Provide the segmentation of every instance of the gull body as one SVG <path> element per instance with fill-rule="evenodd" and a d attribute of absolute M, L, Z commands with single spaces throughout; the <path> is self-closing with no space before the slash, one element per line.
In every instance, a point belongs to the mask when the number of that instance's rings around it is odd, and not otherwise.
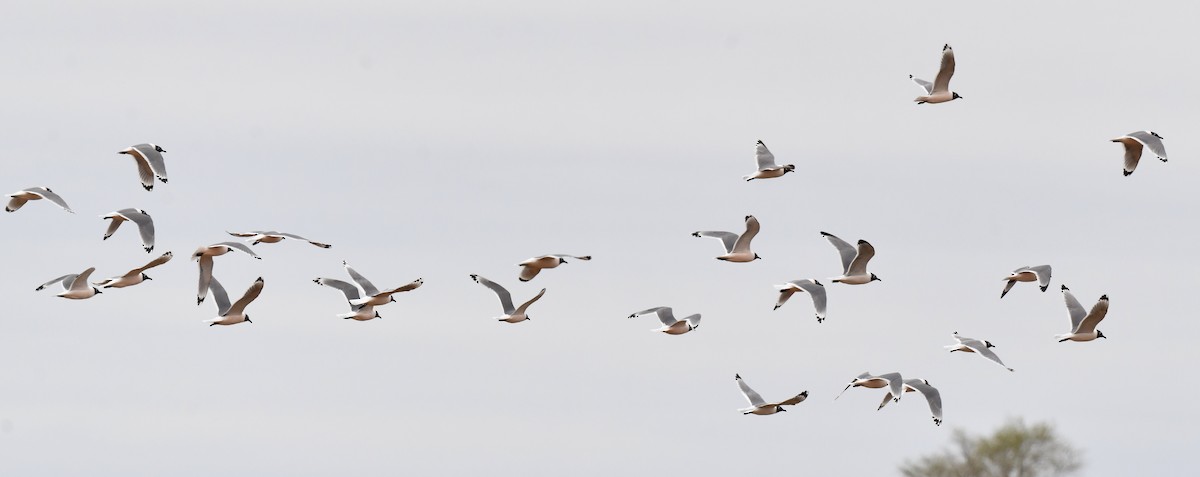
<path fill-rule="evenodd" d="M 938 426 L 943 422 L 942 405 L 940 393 L 937 389 L 930 385 L 927 380 L 919 379 L 906 379 L 904 382 L 904 392 L 920 392 L 926 399 L 931 412 L 934 423 Z M 890 400 L 893 400 L 893 391 L 889 391 L 884 397 L 877 410 L 881 409 L 887 405 Z"/>
<path fill-rule="evenodd" d="M 249 315 L 245 313 L 245 308 L 260 295 L 264 284 L 262 277 L 258 277 L 239 300 L 231 304 L 225 290 L 214 277 L 210 282 L 211 292 L 216 303 L 218 314 L 216 318 L 206 320 L 209 326 L 220 325 L 231 325 L 243 322 L 252 322 Z"/>
<path fill-rule="evenodd" d="M 990 348 L 996 347 L 990 341 L 974 339 L 960 336 L 956 331 L 953 336 L 957 343 L 953 345 L 948 345 L 944 347 L 951 352 L 960 351 L 968 353 L 977 353 L 981 356 L 1003 367 L 1011 372 L 1013 368 L 1006 366 L 1000 359 Z"/>
<path fill-rule="evenodd" d="M 492 290 L 498 297 L 501 303 L 505 315 L 495 318 L 499 321 L 511 323 L 516 323 L 531 319 L 527 312 L 528 307 L 541 298 L 547 290 L 544 288 L 535 296 L 518 307 L 514 307 L 511 296 L 508 290 L 496 283 L 476 274 L 471 274 L 471 278 L 478 283 Z"/>
<path fill-rule="evenodd" d="M 287 238 L 305 241 L 315 246 L 322 248 L 331 248 L 330 244 L 318 242 L 293 234 L 274 231 L 229 232 L 227 231 L 228 234 L 239 237 L 247 237 L 247 241 L 254 245 L 261 243 L 277 243 Z"/>
<path fill-rule="evenodd" d="M 655 307 L 631 314 L 628 318 L 632 318 L 651 313 L 655 313 L 663 325 L 661 328 L 652 329 L 651 331 L 657 331 L 672 335 L 680 335 L 691 331 L 697 328 L 701 319 L 701 314 L 694 314 L 678 320 L 674 317 L 672 308 L 668 307 Z"/>
<path fill-rule="evenodd" d="M 91 274 L 94 272 L 95 268 L 91 267 L 78 274 L 70 274 L 58 277 L 44 283 L 36 288 L 35 290 L 39 291 L 52 284 L 60 282 L 65 290 L 55 295 L 56 296 L 69 299 L 87 299 L 103 292 L 98 289 L 90 285 L 87 281 Z"/>
<path fill-rule="evenodd" d="M 213 257 L 220 256 L 225 254 L 232 250 L 238 250 L 246 253 L 256 259 L 262 259 L 254 251 L 244 244 L 236 242 L 221 242 L 219 243 L 200 247 L 192 254 L 192 260 L 198 262 L 200 272 L 199 277 L 197 300 L 197 305 L 203 302 L 207 295 L 210 288 L 210 282 L 212 278 L 213 268 Z"/>
<path fill-rule="evenodd" d="M 783 406 L 795 405 L 800 403 L 807 399 L 808 395 L 808 391 L 804 391 L 791 398 L 780 402 L 772 403 L 768 403 L 756 392 L 745 383 L 739 374 L 735 374 L 735 381 L 737 382 L 742 393 L 752 406 L 750 407 L 737 410 L 744 415 L 750 414 L 759 415 L 771 415 L 780 412 L 786 412 Z"/>
<path fill-rule="evenodd" d="M 780 166 L 776 164 L 775 159 L 773 155 L 760 139 L 756 144 L 755 156 L 758 169 L 755 173 L 742 177 L 746 181 L 750 181 L 756 179 L 763 179 L 780 177 L 795 170 L 795 165 L 791 164 Z"/>
<path fill-rule="evenodd" d="M 591 260 L 592 256 L 577 256 L 562 254 L 551 254 L 530 258 L 516 265 L 522 267 L 519 277 L 520 281 L 525 282 L 529 281 L 538 275 L 541 270 L 555 268 L 562 264 L 567 263 L 566 259 L 569 258 L 586 261 Z"/>
<path fill-rule="evenodd" d="M 717 231 L 698 231 L 693 233 L 693 237 L 706 237 L 720 239 L 727 253 L 715 258 L 719 260 L 741 263 L 750 262 L 762 258 L 750 250 L 750 243 L 760 230 L 760 224 L 754 216 L 749 215 L 745 217 L 746 230 L 740 235 L 731 232 Z"/>
<path fill-rule="evenodd" d="M 107 278 L 99 282 L 93 284 L 103 288 L 122 288 L 139 284 L 146 280 L 153 280 L 144 272 L 147 270 L 163 264 L 171 260 L 173 256 L 172 252 L 168 251 L 159 257 L 149 262 L 144 266 L 131 270 L 122 276 Z"/>
<path fill-rule="evenodd" d="M 831 279 L 832 282 L 854 285 L 865 284 L 875 281 L 882 281 L 874 274 L 866 271 L 867 264 L 875 254 L 875 250 L 872 245 L 864 240 L 859 240 L 856 247 L 829 233 L 822 231 L 821 234 L 838 250 L 843 267 L 843 275 Z"/>
<path fill-rule="evenodd" d="M 811 295 L 816 313 L 818 323 L 823 322 L 826 316 L 826 295 L 825 288 L 819 281 L 807 279 L 791 281 L 785 284 L 776 286 L 779 290 L 780 295 L 774 309 L 779 309 L 795 293 L 799 292 L 803 293 L 806 292 Z"/>
<path fill-rule="evenodd" d="M 1107 295 L 1102 295 L 1098 301 L 1088 313 L 1064 284 L 1061 288 L 1072 323 L 1072 332 L 1054 336 L 1060 342 L 1069 341 L 1085 342 L 1107 337 L 1100 330 L 1096 329 L 1100 321 L 1104 319 L 1108 310 L 1109 302 Z"/>
<path fill-rule="evenodd" d="M 1016 269 L 1007 277 L 1003 279 L 1007 282 L 1002 292 L 1001 299 L 1010 291 L 1017 282 L 1027 282 L 1038 281 L 1040 289 L 1044 292 L 1047 290 L 1051 277 L 1052 269 L 1050 265 L 1041 265 L 1037 266 L 1027 266 Z"/>
<path fill-rule="evenodd" d="M 1110 141 L 1120 143 L 1125 147 L 1123 174 L 1127 176 L 1133 173 L 1137 166 L 1143 151 L 1143 147 L 1147 147 L 1163 162 L 1167 162 L 1167 155 L 1162 142 L 1163 138 L 1156 133 L 1149 131 L 1136 131 Z"/>
<path fill-rule="evenodd" d="M 75 213 L 65 202 L 62 198 L 47 187 L 31 187 L 7 195 L 10 199 L 5 208 L 6 212 L 14 212 L 24 206 L 28 201 L 45 199 L 57 205 L 69 213 Z"/>
<path fill-rule="evenodd" d="M 860 387 L 876 389 L 881 388 L 888 387 L 895 396 L 895 400 L 899 401 L 903 383 L 903 379 L 900 373 L 896 372 L 879 375 L 872 375 L 869 371 L 862 373 L 851 381 L 835 399 L 836 401 L 847 390 L 853 387 Z"/>
<path fill-rule="evenodd" d="M 943 49 L 940 67 L 934 82 L 932 83 L 912 76 L 908 76 L 927 93 L 914 99 L 918 104 L 931 103 L 942 103 L 962 98 L 957 93 L 949 90 L 949 82 L 955 71 L 955 60 L 953 51 L 949 45 L 945 44 Z"/>
<path fill-rule="evenodd" d="M 140 179 L 143 187 L 148 191 L 152 190 L 154 185 L 154 177 L 158 177 L 161 182 L 167 183 L 167 175 L 163 158 L 162 153 L 167 152 L 162 148 L 154 144 L 144 143 L 129 147 L 117 153 L 130 155 L 134 159 L 138 169 Z"/>
<path fill-rule="evenodd" d="M 155 242 L 155 231 L 153 219 L 146 211 L 140 209 L 126 208 L 102 216 L 103 219 L 111 220 L 102 240 L 106 240 L 113 235 L 123 222 L 128 221 L 134 222 L 137 226 L 142 240 L 144 250 L 148 253 L 153 250 Z"/>

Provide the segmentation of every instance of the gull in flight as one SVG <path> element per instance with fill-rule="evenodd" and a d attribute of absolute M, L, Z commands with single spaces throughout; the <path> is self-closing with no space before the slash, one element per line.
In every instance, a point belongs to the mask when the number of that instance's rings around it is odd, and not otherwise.
<path fill-rule="evenodd" d="M 566 258 L 569 258 L 587 261 L 591 260 L 592 256 L 575 256 L 563 254 L 549 254 L 528 259 L 518 264 L 522 269 L 519 276 L 519 280 L 523 282 L 529 281 L 536 277 L 542 269 L 550 269 L 555 268 L 562 264 L 567 263 Z"/>
<path fill-rule="evenodd" d="M 930 103 L 941 103 L 963 98 L 955 92 L 949 91 L 949 82 L 955 71 L 955 60 L 953 51 L 947 43 L 943 49 L 942 58 L 940 68 L 933 83 L 909 75 L 910 78 L 924 90 L 926 94 L 918 97 L 914 100 L 919 104 Z"/>
<path fill-rule="evenodd" d="M 1009 367 L 1003 363 L 997 355 L 989 349 L 995 347 L 990 341 L 974 339 L 960 336 L 957 332 L 954 332 L 953 337 L 958 342 L 954 345 L 948 345 L 944 347 L 951 352 L 960 351 L 968 353 L 976 353 L 985 358 L 1000 365 L 1011 372 L 1013 368 Z"/>
<path fill-rule="evenodd" d="M 1096 328 L 1100 321 L 1104 319 L 1108 310 L 1109 302 L 1107 295 L 1103 295 L 1088 313 L 1064 284 L 1061 288 L 1071 320 L 1073 330 L 1069 333 L 1054 336 L 1060 342 L 1069 340 L 1080 342 L 1092 341 L 1098 338 L 1107 338 L 1104 334 Z"/>
<path fill-rule="evenodd" d="M 145 211 L 140 209 L 126 208 L 107 214 L 101 218 L 112 220 L 102 239 L 106 240 L 113 235 L 123 222 L 128 221 L 132 221 L 138 226 L 145 251 L 148 253 L 153 250 L 155 241 L 155 230 L 152 218 Z"/>
<path fill-rule="evenodd" d="M 148 269 L 156 267 L 165 263 L 172 259 L 173 254 L 169 251 L 159 257 L 138 268 L 133 269 L 121 276 L 108 278 L 100 282 L 93 283 L 102 288 L 122 288 L 142 283 L 145 280 L 151 280 L 153 279 L 144 273 Z"/>
<path fill-rule="evenodd" d="M 943 420 L 942 415 L 942 405 L 940 393 L 936 388 L 932 387 L 927 380 L 917 379 L 908 379 L 904 381 L 904 392 L 918 392 L 925 397 L 930 408 L 935 425 L 940 426 Z M 884 398 L 877 410 L 881 409 L 888 404 L 889 400 L 893 399 L 893 391 L 889 391 Z"/>
<path fill-rule="evenodd" d="M 353 284 L 339 280 L 327 278 L 317 278 L 312 281 L 317 284 L 334 288 L 340 290 L 344 295 L 348 302 L 360 299 L 359 288 Z M 351 312 L 337 315 L 337 317 L 345 319 L 353 319 L 359 321 L 366 321 L 375 318 L 382 318 L 373 305 L 359 306 L 349 304 Z"/>
<path fill-rule="evenodd" d="M 668 307 L 655 307 L 632 314 L 627 317 L 632 318 L 651 313 L 655 313 L 664 326 L 650 331 L 660 331 L 667 334 L 674 335 L 681 335 L 697 328 L 701 318 L 701 314 L 694 314 L 681 319 L 675 319 L 672 308 Z"/>
<path fill-rule="evenodd" d="M 31 187 L 20 191 L 8 194 L 10 199 L 5 208 L 6 212 L 14 212 L 19 209 L 28 201 L 44 199 L 48 200 L 70 213 L 74 213 L 61 197 L 46 187 Z"/>
<path fill-rule="evenodd" d="M 347 272 L 356 283 L 362 288 L 363 292 L 364 298 L 349 299 L 351 306 L 380 306 L 395 301 L 393 294 L 412 290 L 418 288 L 423 285 L 423 279 L 419 278 L 407 284 L 400 287 L 383 291 L 378 290 L 375 285 L 348 265 L 344 260 L 343 264 Z"/>
<path fill-rule="evenodd" d="M 903 379 L 900 373 L 896 372 L 879 375 L 873 375 L 868 371 L 861 374 L 852 380 L 835 399 L 836 400 L 847 390 L 853 387 L 862 387 L 875 389 L 886 387 L 890 388 L 891 394 L 895 395 L 895 400 L 899 400 L 903 383 Z"/>
<path fill-rule="evenodd" d="M 749 262 L 762 258 L 750 250 L 750 243 L 760 230 L 760 224 L 754 216 L 749 215 L 745 217 L 746 229 L 741 235 L 722 231 L 698 231 L 691 234 L 695 237 L 707 237 L 720 239 L 726 251 L 725 255 L 716 257 L 717 259 L 732 262 Z"/>
<path fill-rule="evenodd" d="M 779 297 L 774 309 L 780 309 L 794 293 L 801 292 L 808 292 L 812 297 L 818 323 L 822 323 L 826 316 L 826 295 L 825 288 L 819 281 L 807 279 L 791 281 L 782 285 L 776 285 L 780 293 Z"/>
<path fill-rule="evenodd" d="M 331 248 L 330 244 L 313 241 L 297 235 L 274 231 L 253 231 L 251 232 L 227 232 L 228 234 L 239 237 L 250 237 L 246 240 L 252 242 L 251 245 L 256 245 L 260 243 L 276 243 L 288 238 L 304 241 L 321 248 Z"/>
<path fill-rule="evenodd" d="M 264 284 L 262 277 L 258 277 L 239 300 L 231 305 L 226 291 L 215 278 L 211 279 L 210 286 L 218 311 L 218 317 L 204 321 L 210 326 L 219 325 L 231 325 L 243 322 L 252 322 L 249 315 L 244 312 L 245 308 L 260 295 Z"/>
<path fill-rule="evenodd" d="M 1041 291 L 1045 292 L 1049 285 L 1052 269 L 1050 265 L 1041 265 L 1037 266 L 1027 266 L 1016 269 L 1009 276 L 1004 278 L 1007 282 L 1001 296 L 1002 299 L 1017 282 L 1027 282 L 1038 281 Z"/>
<path fill-rule="evenodd" d="M 478 283 L 492 290 L 498 297 L 501 303 L 505 315 L 497 318 L 500 321 L 511 323 L 516 323 L 530 319 L 526 311 L 529 306 L 541 298 L 547 290 L 544 288 L 535 296 L 518 307 L 514 307 L 511 295 L 508 290 L 496 283 L 476 274 L 471 274 L 470 277 Z"/>
<path fill-rule="evenodd" d="M 1122 143 L 1125 149 L 1124 166 L 1123 172 L 1125 176 L 1132 174 L 1137 166 L 1142 154 L 1143 146 L 1148 147 L 1154 155 L 1164 162 L 1168 160 L 1162 141 L 1162 137 L 1151 131 L 1136 131 L 1110 141 L 1115 142 Z"/>
<path fill-rule="evenodd" d="M 873 281 L 882 281 L 875 274 L 866 272 L 867 264 L 875 254 L 873 246 L 864 240 L 859 240 L 856 247 L 833 235 L 822 231 L 821 233 L 839 252 L 843 267 L 843 275 L 832 279 L 832 282 L 855 285 L 869 283 Z"/>
<path fill-rule="evenodd" d="M 162 147 L 152 144 L 145 143 L 135 145 L 118 152 L 118 154 L 127 154 L 133 157 L 137 165 L 138 171 L 142 185 L 147 191 L 152 190 L 154 185 L 153 179 L 157 176 L 160 181 L 164 183 L 168 180 L 162 153 L 166 152 Z"/>
<path fill-rule="evenodd" d="M 50 285 L 60 282 L 65 290 L 55 296 L 71 299 L 87 299 L 103 292 L 98 289 L 89 285 L 87 281 L 91 274 L 94 272 L 95 268 L 91 267 L 78 274 L 70 274 L 58 277 L 39 286 L 35 290 L 39 291 Z"/>
<path fill-rule="evenodd" d="M 751 407 L 739 409 L 742 414 L 769 415 L 787 411 L 782 406 L 796 405 L 804 401 L 808 396 L 808 390 L 786 400 L 776 403 L 768 403 L 756 392 L 745 383 L 739 374 L 735 374 L 735 378 L 743 395 L 750 403 Z"/>
<path fill-rule="evenodd" d="M 192 259 L 198 262 L 200 272 L 199 279 L 199 286 L 197 296 L 197 305 L 203 302 L 207 295 L 212 277 L 213 265 L 213 257 L 223 255 L 234 249 L 247 253 L 256 259 L 262 259 L 256 253 L 247 246 L 241 243 L 235 242 L 222 242 L 216 244 L 200 247 L 193 253 Z"/>
<path fill-rule="evenodd" d="M 780 166 L 776 164 L 774 156 L 760 139 L 756 144 L 756 149 L 755 153 L 758 169 L 754 174 L 743 176 L 744 181 L 750 181 L 756 179 L 763 179 L 780 177 L 789 172 L 794 172 L 795 166 L 791 164 Z"/>

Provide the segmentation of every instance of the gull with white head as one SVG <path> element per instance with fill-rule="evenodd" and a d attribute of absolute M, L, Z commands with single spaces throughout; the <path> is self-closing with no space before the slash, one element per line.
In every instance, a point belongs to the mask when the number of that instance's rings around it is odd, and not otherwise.
<path fill-rule="evenodd" d="M 1096 329 L 1100 321 L 1104 319 L 1109 307 L 1109 300 L 1107 295 L 1102 295 L 1089 313 L 1086 311 L 1065 285 L 1061 285 L 1061 289 L 1071 320 L 1073 330 L 1069 333 L 1054 336 L 1059 342 L 1068 341 L 1086 342 L 1101 338 L 1108 339 L 1100 330 Z"/>
<path fill-rule="evenodd" d="M 754 174 L 743 176 L 744 181 L 750 181 L 756 179 L 763 179 L 780 177 L 795 170 L 795 164 L 789 164 L 781 166 L 776 164 L 774 156 L 760 139 L 756 144 L 756 148 L 755 153 L 758 169 Z"/>
<path fill-rule="evenodd" d="M 752 414 L 759 415 L 770 415 L 786 411 L 783 406 L 797 405 L 807 399 L 808 395 L 808 391 L 804 391 L 784 401 L 773 403 L 768 403 L 755 391 L 748 386 L 742 379 L 739 374 L 735 374 L 735 379 L 742 393 L 752 406 L 750 407 L 737 410 L 744 415 Z"/>
<path fill-rule="evenodd" d="M 833 282 L 856 285 L 869 283 L 873 281 L 882 281 L 873 273 L 868 273 L 866 269 L 868 262 L 875 256 L 875 250 L 872 245 L 864 240 L 859 240 L 856 247 L 829 233 L 822 231 L 821 233 L 839 252 L 843 268 L 843 275 L 830 280 Z"/>
<path fill-rule="evenodd" d="M 585 261 L 589 261 L 593 258 L 590 256 L 576 256 L 564 254 L 551 254 L 531 258 L 516 264 L 522 268 L 518 279 L 523 282 L 529 281 L 538 275 L 541 270 L 555 268 L 562 264 L 567 263 L 567 258 L 570 258 Z"/>
<path fill-rule="evenodd" d="M 1028 282 L 1037 281 L 1041 290 L 1045 292 L 1048 288 L 1051 277 L 1052 269 L 1050 265 L 1041 265 L 1037 266 L 1027 266 L 1016 269 L 1009 276 L 1004 278 L 1007 282 L 1001 294 L 1001 299 L 1005 296 L 1017 282 Z"/>
<path fill-rule="evenodd" d="M 501 303 L 505 315 L 496 318 L 498 321 L 502 321 L 510 323 L 516 323 L 531 319 L 527 312 L 528 307 L 541 298 L 547 290 L 544 288 L 535 296 L 518 307 L 514 307 L 510 292 L 500 285 L 476 274 L 471 274 L 470 277 L 478 283 L 492 290 L 498 297 Z"/>
<path fill-rule="evenodd" d="M 60 196 L 47 187 L 30 187 L 7 195 L 10 199 L 5 208 L 6 212 L 14 212 L 22 207 L 27 201 L 45 199 L 57 205 L 69 213 L 75 213 Z"/>
<path fill-rule="evenodd" d="M 826 316 L 826 293 L 825 288 L 819 281 L 808 279 L 802 279 L 800 280 L 794 280 L 782 285 L 777 285 L 780 294 L 774 309 L 778 309 L 783 306 L 794 293 L 801 292 L 807 292 L 812 298 L 818 323 L 822 323 Z"/>
<path fill-rule="evenodd" d="M 148 191 L 152 190 L 154 185 L 154 177 L 157 176 L 160 181 L 164 183 L 168 180 L 162 153 L 167 152 L 162 148 L 154 144 L 144 143 L 132 146 L 118 152 L 118 154 L 127 154 L 134 158 L 142 185 Z"/>
<path fill-rule="evenodd" d="M 1124 146 L 1125 150 L 1123 174 L 1127 176 L 1133 173 L 1137 166 L 1142 154 L 1143 147 L 1148 147 L 1154 155 L 1158 157 L 1162 162 L 1167 162 L 1167 156 L 1162 140 L 1165 139 L 1153 131 L 1136 131 L 1110 141 L 1120 143 Z"/>
<path fill-rule="evenodd" d="M 746 230 L 741 235 L 723 231 L 698 231 L 691 234 L 695 237 L 706 237 L 720 239 L 727 253 L 715 258 L 719 260 L 742 263 L 753 261 L 762 258 L 750 250 L 750 243 L 760 230 L 760 224 L 754 216 L 749 215 L 745 217 Z"/>
<path fill-rule="evenodd" d="M 949 345 L 943 346 L 951 352 L 959 351 L 969 353 L 977 353 L 981 356 L 1003 367 L 1011 372 L 1013 368 L 1006 366 L 1000 359 L 990 348 L 996 347 L 990 341 L 984 340 L 978 340 L 960 336 L 957 332 L 953 332 L 953 336 L 957 343 L 953 345 Z"/>
<path fill-rule="evenodd" d="M 954 53 L 949 44 L 944 44 L 940 68 L 933 83 L 909 75 L 909 78 L 924 90 L 926 94 L 918 97 L 914 101 L 919 104 L 930 103 L 941 103 L 963 98 L 955 92 L 949 91 L 949 82 L 955 71 L 955 62 Z"/>
<path fill-rule="evenodd" d="M 91 267 L 78 274 L 70 274 L 61 276 L 46 282 L 35 289 L 37 291 L 43 290 L 46 287 L 55 283 L 59 283 L 63 286 L 64 290 L 55 296 L 70 299 L 87 299 L 103 292 L 98 289 L 90 285 L 87 281 L 91 274 L 94 272 L 95 268 Z"/>
<path fill-rule="evenodd" d="M 159 257 L 138 268 L 133 269 L 121 276 L 108 278 L 99 282 L 93 284 L 105 288 L 122 288 L 142 283 L 145 280 L 153 280 L 144 271 L 161 265 L 171 260 L 173 256 L 172 252 L 168 251 Z"/>
<path fill-rule="evenodd" d="M 211 278 L 210 285 L 211 291 L 217 306 L 218 314 L 216 318 L 206 320 L 209 326 L 220 325 L 232 325 L 244 322 L 252 322 L 249 315 L 245 313 L 245 308 L 260 295 L 264 285 L 263 277 L 258 277 L 239 300 L 231 304 L 225 290 L 215 278 Z"/>
<path fill-rule="evenodd" d="M 153 219 L 146 211 L 140 209 L 126 208 L 102 216 L 103 219 L 107 219 L 111 221 L 102 239 L 106 240 L 113 235 L 123 222 L 130 221 L 137 225 L 143 244 L 144 250 L 148 253 L 153 250 L 155 242 L 155 231 Z"/>
<path fill-rule="evenodd" d="M 674 335 L 679 335 L 684 334 L 697 328 L 701 318 L 701 314 L 694 314 L 681 319 L 676 319 L 674 315 L 671 307 L 654 307 L 629 315 L 628 318 L 634 318 L 646 314 L 655 313 L 664 326 L 650 331 L 660 331 L 667 334 Z"/>

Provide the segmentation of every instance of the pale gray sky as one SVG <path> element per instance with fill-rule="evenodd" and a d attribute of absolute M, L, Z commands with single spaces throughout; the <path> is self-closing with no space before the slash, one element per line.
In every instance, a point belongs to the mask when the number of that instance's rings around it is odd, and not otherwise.
<path fill-rule="evenodd" d="M 986 433 L 1011 416 L 1052 423 L 1086 454 L 1086 476 L 1167 475 L 1185 467 L 1197 438 L 1196 384 L 1178 381 L 1198 359 L 1186 336 L 1200 332 L 1186 301 L 1195 286 L 1197 183 L 1195 25 L 1200 6 L 1185 2 L 1006 3 L 986 6 L 936 3 L 622 2 L 579 4 L 548 2 L 199 2 L 167 5 L 145 2 L 28 2 L 7 7 L 0 23 L 6 106 L 0 110 L 3 193 L 43 184 L 64 196 L 77 216 L 40 202 L 0 217 L 3 305 L 0 344 L 0 472 L 6 475 L 481 475 L 745 474 L 894 475 L 898 463 L 942 448 L 954 427 Z M 208 329 L 213 304 L 194 305 L 196 266 L 186 259 L 197 246 L 229 239 L 224 230 L 275 228 L 335 244 L 329 251 L 294 242 L 259 246 L 262 262 L 233 254 L 217 259 L 216 274 L 233 294 L 263 275 L 265 292 L 249 309 L 254 324 Z M 869 267 L 884 280 L 865 286 L 829 286 L 828 321 L 816 324 L 806 295 L 773 312 L 774 283 L 838 275 L 839 259 L 820 231 L 872 242 L 879 253 Z M 424 277 L 427 285 L 380 310 L 385 319 L 361 323 L 334 319 L 345 307 L 336 291 L 311 284 L 315 276 L 344 278 L 343 258 L 382 286 Z M 32 288 L 51 277 L 97 266 L 96 277 L 117 275 L 168 249 L 178 255 L 148 283 L 75 303 Z M 866 369 L 927 379 L 942 391 L 946 422 L 939 429 L 915 394 L 877 413 L 880 391 L 853 390 L 831 402 L 848 380 Z M 1104 292 L 1113 300 L 1099 343 L 1055 343 L 1070 323 L 1058 287 L 1065 282 L 1088 307 Z M 695 229 L 737 230 L 748 213 L 762 221 L 754 264 L 718 263 L 716 241 L 688 236 Z M 908 73 L 933 79 L 943 42 L 956 50 L 955 103 L 917 106 Z M 132 228 L 102 242 L 103 214 L 126 206 L 146 209 L 158 223 L 158 249 L 145 255 Z M 1143 128 L 1162 134 L 1172 161 L 1144 158 L 1134 176 L 1121 176 L 1121 147 L 1107 140 Z M 143 192 L 131 160 L 115 152 L 140 141 L 164 146 L 171 182 Z M 525 324 L 499 324 L 496 296 L 467 277 L 487 275 L 522 299 L 549 288 Z M 810 400 L 779 416 L 742 416 L 734 372 L 770 400 L 809 390 Z M 623 317 L 658 304 L 705 316 L 701 328 L 682 337 L 651 333 L 655 319 Z M 744 183 L 757 138 L 798 171 L 782 179 Z M 994 342 L 1013 374 L 976 357 L 946 354 L 952 331 Z M 1053 264 L 1051 291 L 1024 284 L 999 301 L 1003 275 L 1020 265 Z M 517 262 L 545 252 L 594 255 L 519 284 Z"/>

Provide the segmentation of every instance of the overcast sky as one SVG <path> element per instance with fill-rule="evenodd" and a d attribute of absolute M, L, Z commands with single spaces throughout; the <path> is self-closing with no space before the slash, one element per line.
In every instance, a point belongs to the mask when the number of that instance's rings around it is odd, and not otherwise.
<path fill-rule="evenodd" d="M 1200 355 L 1189 338 L 1200 331 L 1188 299 L 1196 286 L 1197 142 L 1196 4 L 1187 2 L 1002 3 L 794 2 L 207 2 L 186 5 L 133 2 L 25 2 L 8 6 L 0 21 L 2 193 L 49 185 L 79 213 L 73 216 L 41 200 L 0 218 L 3 314 L 0 318 L 0 471 L 6 475 L 596 475 L 668 473 L 674 475 L 895 475 L 897 464 L 944 447 L 954 427 L 984 434 L 1011 417 L 1050 422 L 1085 453 L 1086 476 L 1169 475 L 1191 464 L 1200 413 L 1192 402 L 1200 387 L 1185 379 Z M 334 244 L 328 251 L 292 241 L 257 246 L 261 262 L 236 253 L 217 258 L 215 274 L 234 296 L 264 276 L 264 294 L 248 308 L 254 324 L 206 328 L 214 304 L 194 305 L 197 269 L 187 256 L 198 246 L 231 239 L 223 231 L 271 228 Z M 347 308 L 337 291 L 312 284 L 316 276 L 344 279 L 343 259 L 382 287 L 423 277 L 427 284 L 379 310 L 384 319 L 359 322 L 336 319 Z M 141 285 L 74 302 L 32 289 L 52 277 L 97 266 L 96 278 L 119 275 L 170 249 L 177 257 Z M 877 412 L 881 391 L 857 389 L 831 401 L 851 378 L 866 370 L 927 379 L 942 392 L 946 423 L 936 428 L 918 394 Z M 1055 343 L 1053 335 L 1070 331 L 1059 285 L 1068 284 L 1086 308 L 1108 293 L 1107 341 Z M 828 283 L 841 267 L 822 230 L 876 246 L 870 269 L 884 280 L 859 287 Z M 739 230 L 747 213 L 763 223 L 753 247 L 764 259 L 747 264 L 719 262 L 720 244 L 688 235 L 695 230 Z M 918 107 L 909 74 L 933 80 L 944 42 L 954 46 L 958 65 L 951 87 L 965 99 Z M 1134 175 L 1122 177 L 1122 147 L 1107 140 L 1144 128 L 1163 135 L 1171 162 L 1145 157 Z M 157 222 L 158 248 L 146 255 L 130 225 L 103 242 L 104 213 L 127 207 L 145 208 Z M 115 152 L 142 141 L 165 147 L 170 183 L 142 191 L 133 161 Z M 774 284 L 815 277 L 828 285 L 828 320 L 818 325 L 806 295 L 773 312 Z M 524 324 L 499 323 L 496 296 L 467 277 L 474 272 L 506 285 L 520 302 L 548 287 Z M 778 416 L 742 416 L 735 372 L 770 401 L 809 390 L 809 400 Z M 680 337 L 651 332 L 656 319 L 625 316 L 660 304 L 703 315 L 701 328 Z M 545 252 L 594 255 L 519 284 L 516 263 Z M 1014 374 L 974 356 L 945 353 L 953 332 L 991 341 Z M 1046 263 L 1055 267 L 1050 291 L 1021 283 L 1001 301 L 1002 278 L 1015 267 Z M 746 184 L 758 138 L 797 173 Z"/>

